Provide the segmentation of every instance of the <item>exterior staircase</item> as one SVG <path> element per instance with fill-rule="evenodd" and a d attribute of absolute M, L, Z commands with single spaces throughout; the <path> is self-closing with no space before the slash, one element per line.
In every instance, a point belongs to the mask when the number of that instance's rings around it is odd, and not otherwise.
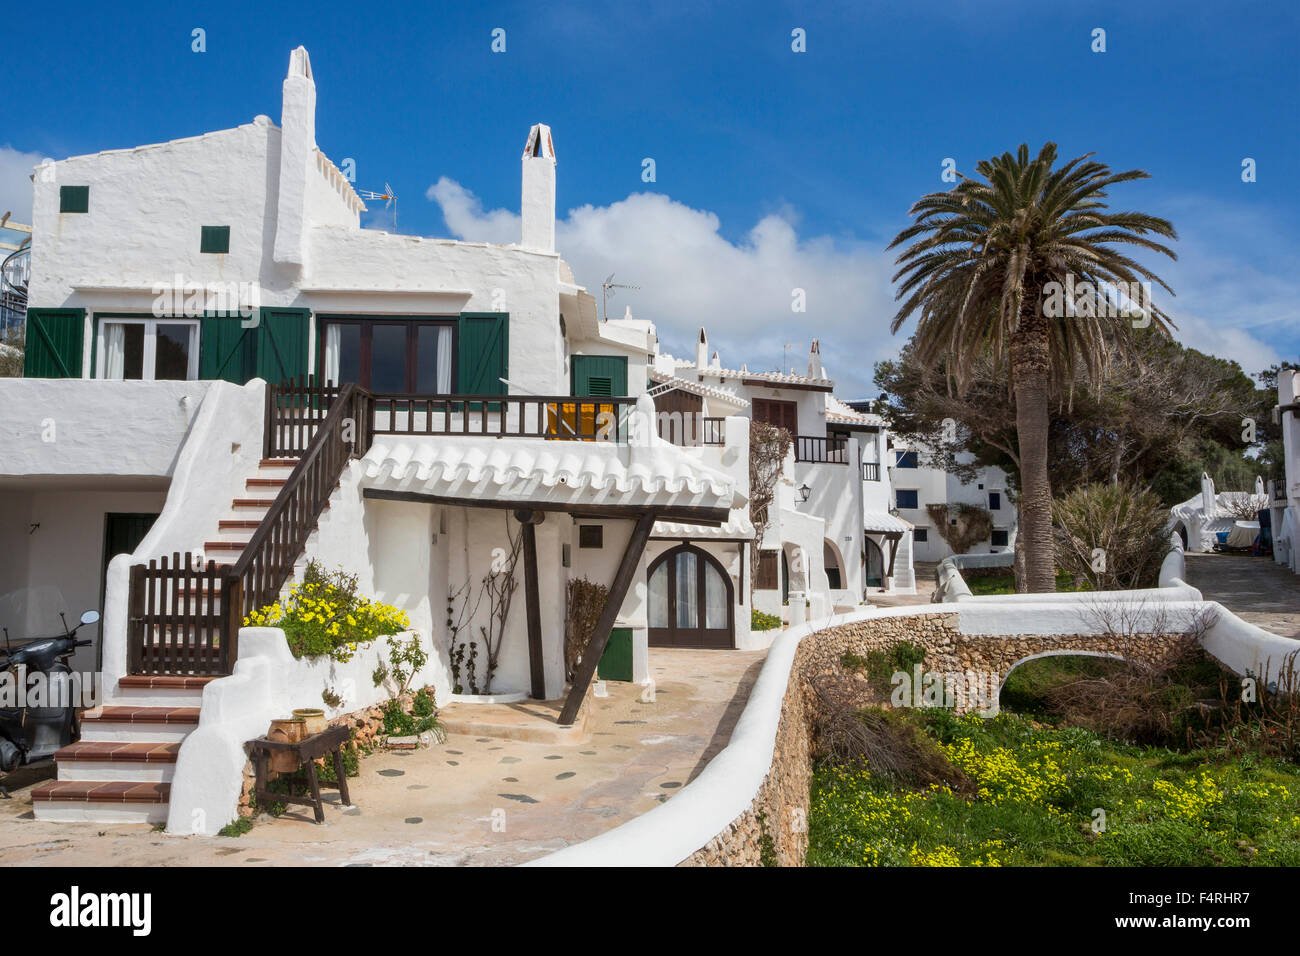
<path fill-rule="evenodd" d="M 181 743 L 198 724 L 203 687 L 214 677 L 156 676 L 129 676 L 121 678 L 112 702 L 81 715 L 81 740 L 56 752 L 57 780 L 34 787 L 31 795 L 36 818 L 45 822 L 164 823 L 167 818 L 171 782 Z"/>
<path fill-rule="evenodd" d="M 81 716 L 81 739 L 55 753 L 57 779 L 34 788 L 31 795 L 36 818 L 42 821 L 163 824 L 167 818 L 171 782 L 182 741 L 198 726 L 203 688 L 217 676 L 139 675 L 122 677 L 107 703 Z M 217 537 L 203 543 L 204 556 L 225 565 L 236 562 L 267 513 L 298 459 L 263 459 L 253 477 L 246 479 L 244 496 L 233 499 L 230 511 L 218 522 Z M 181 589 L 187 609 L 197 614 L 208 612 L 209 595 L 201 589 Z M 299 562 L 286 586 L 300 576 L 303 565 Z M 146 630 L 159 623 L 145 616 Z"/>
<path fill-rule="evenodd" d="M 913 547 L 912 534 L 908 533 L 903 535 L 899 541 L 892 581 L 893 589 L 897 591 L 911 592 L 915 590 L 916 582 L 913 561 Z"/>

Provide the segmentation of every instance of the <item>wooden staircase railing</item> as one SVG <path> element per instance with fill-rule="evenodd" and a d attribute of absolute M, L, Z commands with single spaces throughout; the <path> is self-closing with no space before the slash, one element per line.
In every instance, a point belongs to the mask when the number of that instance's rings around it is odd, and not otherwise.
<path fill-rule="evenodd" d="M 247 613 L 275 601 L 350 458 L 366 454 L 373 436 L 373 397 L 358 385 L 320 386 L 311 380 L 267 386 L 264 450 L 267 456 L 300 458 L 235 564 L 196 566 L 189 554 L 131 567 L 129 593 L 128 673 L 134 674 L 229 674 L 236 660 L 239 629 Z"/>

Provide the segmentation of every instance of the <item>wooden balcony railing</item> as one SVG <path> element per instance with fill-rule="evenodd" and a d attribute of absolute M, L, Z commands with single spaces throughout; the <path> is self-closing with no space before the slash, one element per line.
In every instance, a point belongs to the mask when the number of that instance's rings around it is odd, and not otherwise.
<path fill-rule="evenodd" d="M 626 442 L 628 437 L 628 415 L 636 400 L 628 397 L 595 398 L 562 396 L 479 395 L 374 395 L 374 430 L 376 434 L 421 435 L 451 435 Z"/>
<path fill-rule="evenodd" d="M 795 440 L 795 457 L 797 462 L 848 464 L 848 450 L 847 439 L 840 437 L 825 437 L 797 436 Z"/>
<path fill-rule="evenodd" d="M 684 413 L 663 411 L 657 413 L 657 432 L 660 438 L 673 444 L 685 447 L 702 446 L 720 446 L 725 444 L 725 418 L 708 416 L 690 412 Z"/>

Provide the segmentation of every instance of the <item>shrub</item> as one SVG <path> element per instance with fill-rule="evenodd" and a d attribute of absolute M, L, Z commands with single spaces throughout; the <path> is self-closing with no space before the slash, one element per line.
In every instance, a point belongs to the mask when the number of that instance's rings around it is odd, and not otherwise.
<path fill-rule="evenodd" d="M 308 564 L 302 583 L 292 588 L 287 599 L 253 611 L 242 623 L 246 626 L 280 627 L 284 632 L 291 651 L 297 658 L 327 655 L 338 662 L 348 662 L 359 646 L 380 636 L 396 634 L 410 627 L 406 612 L 389 605 L 376 602 L 358 593 L 357 578 L 340 569 L 326 573 L 315 560 Z"/>
<path fill-rule="evenodd" d="M 1086 484 L 1053 501 L 1057 565 L 1077 578 L 1086 580 L 1092 590 L 1111 590 L 1146 587 L 1156 584 L 1161 562 L 1169 547 L 1169 540 L 1165 532 L 1169 514 L 1155 494 L 1131 484 Z"/>
<path fill-rule="evenodd" d="M 966 554 L 973 545 L 991 538 L 993 527 L 991 513 L 985 508 L 965 503 L 952 504 L 927 504 L 927 511 L 940 534 L 956 554 Z"/>
<path fill-rule="evenodd" d="M 564 649 L 566 680 L 572 680 L 593 633 L 598 619 L 608 600 L 609 590 L 606 586 L 589 580 L 585 577 L 568 581 L 566 596 L 565 644 Z"/>
<path fill-rule="evenodd" d="M 751 610 L 751 631 L 763 631 L 781 627 L 781 621 L 780 616 L 766 613 L 755 608 Z"/>

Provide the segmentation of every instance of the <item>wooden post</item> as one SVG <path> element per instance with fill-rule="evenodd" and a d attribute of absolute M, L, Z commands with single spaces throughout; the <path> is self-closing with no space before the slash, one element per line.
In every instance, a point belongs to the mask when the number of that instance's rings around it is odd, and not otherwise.
<path fill-rule="evenodd" d="M 595 674 L 601 657 L 606 647 L 615 621 L 637 568 L 657 516 L 656 511 L 646 511 L 639 517 L 610 587 L 608 598 L 597 622 L 590 640 L 583 653 L 580 665 L 558 721 L 560 725 L 570 726 L 575 722 L 587 690 Z"/>
<path fill-rule="evenodd" d="M 532 698 L 540 700 L 545 698 L 545 684 L 543 650 L 540 616 L 540 605 L 535 530 L 535 525 L 544 520 L 545 512 L 520 509 L 515 511 L 515 518 L 522 524 L 522 541 L 525 576 L 525 595 Z"/>
<path fill-rule="evenodd" d="M 897 532 L 893 532 L 889 534 L 890 546 L 890 558 L 888 568 L 886 574 L 886 582 L 881 582 L 887 585 L 888 579 L 893 577 L 897 550 L 901 537 L 901 533 Z"/>
<path fill-rule="evenodd" d="M 222 619 L 221 636 L 222 644 L 220 657 L 223 673 L 228 674 L 232 673 L 238 655 L 238 634 L 243 618 L 243 603 L 242 582 L 240 576 L 227 574 L 223 579 L 221 592 L 222 598 Z"/>
<path fill-rule="evenodd" d="M 131 565 L 129 572 L 128 609 L 128 659 L 127 673 L 132 676 L 143 672 L 144 610 L 145 565 Z"/>

